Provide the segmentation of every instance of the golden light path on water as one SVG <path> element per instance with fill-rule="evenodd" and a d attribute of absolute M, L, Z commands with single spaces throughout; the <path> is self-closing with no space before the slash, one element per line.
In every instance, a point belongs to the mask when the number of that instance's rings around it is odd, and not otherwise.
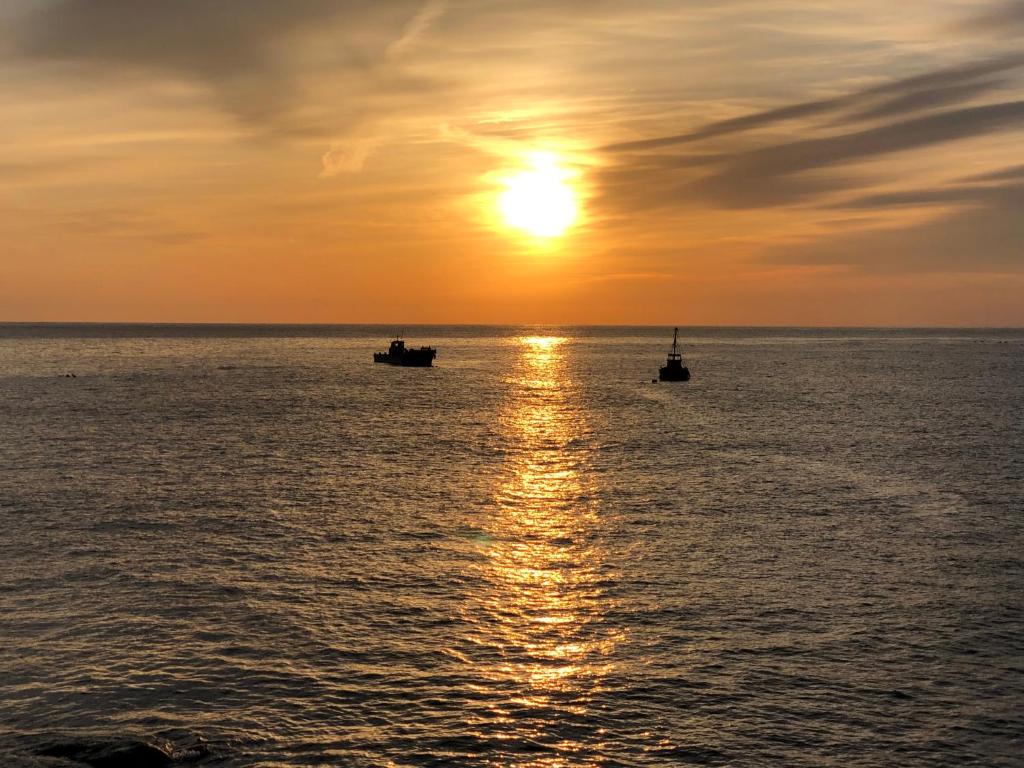
<path fill-rule="evenodd" d="M 484 577 L 490 589 L 482 598 L 491 641 L 502 651 L 483 673 L 488 682 L 510 692 L 511 700 L 496 715 L 509 717 L 508 724 L 517 738 L 549 740 L 565 722 L 565 715 L 586 724 L 588 700 L 611 669 L 610 653 L 619 639 L 604 620 L 608 604 L 600 583 L 606 556 L 600 544 L 600 516 L 588 484 L 587 414 L 569 374 L 562 337 L 536 336 L 518 339 L 520 350 L 509 377 L 509 396 L 499 422 L 507 443 L 505 474 L 496 494 L 495 513 L 488 523 Z M 593 729 L 586 745 L 564 739 L 558 747 L 562 755 L 600 748 L 600 729 Z M 516 764 L 534 766 L 566 765 L 561 757 L 543 757 Z"/>

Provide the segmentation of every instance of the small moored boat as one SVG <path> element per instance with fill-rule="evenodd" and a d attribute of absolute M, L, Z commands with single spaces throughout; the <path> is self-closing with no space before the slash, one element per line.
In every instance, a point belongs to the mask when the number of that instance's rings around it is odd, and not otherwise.
<path fill-rule="evenodd" d="M 391 343 L 388 352 L 375 352 L 373 356 L 375 363 L 384 363 L 394 365 L 410 367 L 431 367 L 436 355 L 436 348 L 425 346 L 417 348 L 406 348 L 404 340 L 397 336 Z"/>
<path fill-rule="evenodd" d="M 690 380 L 690 373 L 688 367 L 683 365 L 682 356 L 677 349 L 678 326 L 674 330 L 672 350 L 668 355 L 666 364 L 659 369 L 659 381 L 680 381 L 684 382 Z"/>

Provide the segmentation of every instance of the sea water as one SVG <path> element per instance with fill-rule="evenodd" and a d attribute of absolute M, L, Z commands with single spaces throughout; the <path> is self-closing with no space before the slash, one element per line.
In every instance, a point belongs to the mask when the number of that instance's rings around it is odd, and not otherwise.
<path fill-rule="evenodd" d="M 408 342 L 438 347 L 435 369 L 374 366 L 371 352 L 386 348 L 391 327 L 0 325 L 0 760 L 4 765 L 71 766 L 99 750 L 148 741 L 185 766 L 1010 766 L 1024 763 L 1024 331 L 970 330 L 681 329 L 682 349 L 694 378 L 687 384 L 652 383 L 671 343 L 672 328 L 408 327 Z"/>

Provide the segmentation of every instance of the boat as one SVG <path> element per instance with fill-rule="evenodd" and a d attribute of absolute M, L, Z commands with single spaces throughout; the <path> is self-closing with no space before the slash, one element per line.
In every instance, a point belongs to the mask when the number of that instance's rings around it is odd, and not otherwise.
<path fill-rule="evenodd" d="M 375 352 L 373 356 L 375 363 L 383 363 L 400 366 L 413 367 L 431 367 L 436 355 L 436 349 L 428 346 L 424 346 L 417 348 L 407 348 L 404 340 L 397 336 L 390 344 L 389 350 L 385 352 Z"/>
<path fill-rule="evenodd" d="M 674 330 L 672 350 L 668 355 L 666 364 L 659 369 L 659 381 L 689 381 L 690 377 L 689 368 L 683 365 L 682 356 L 677 350 L 678 340 L 678 326 Z"/>

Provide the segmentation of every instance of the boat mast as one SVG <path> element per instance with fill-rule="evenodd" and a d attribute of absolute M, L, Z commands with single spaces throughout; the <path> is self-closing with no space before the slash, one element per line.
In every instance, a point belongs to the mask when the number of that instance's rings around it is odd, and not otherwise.
<path fill-rule="evenodd" d="M 678 327 L 674 327 L 674 332 L 672 352 L 673 356 L 677 354 L 677 345 Z"/>

